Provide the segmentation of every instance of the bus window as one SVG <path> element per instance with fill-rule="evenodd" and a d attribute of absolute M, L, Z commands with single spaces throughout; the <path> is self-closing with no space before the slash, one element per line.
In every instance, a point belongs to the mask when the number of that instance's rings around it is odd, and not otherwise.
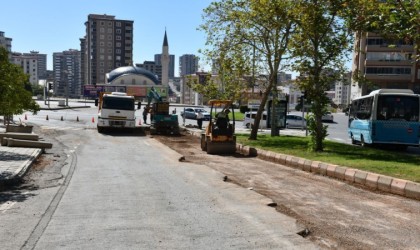
<path fill-rule="evenodd" d="M 417 97 L 405 96 L 401 96 L 383 95 L 379 96 L 378 103 L 377 120 L 397 120 L 414 121 L 418 121 L 419 117 L 419 100 Z"/>
<path fill-rule="evenodd" d="M 370 119 L 371 115 L 372 105 L 373 101 L 373 97 L 368 97 L 370 98 L 366 98 L 358 100 L 356 108 L 356 118 L 365 120 Z"/>

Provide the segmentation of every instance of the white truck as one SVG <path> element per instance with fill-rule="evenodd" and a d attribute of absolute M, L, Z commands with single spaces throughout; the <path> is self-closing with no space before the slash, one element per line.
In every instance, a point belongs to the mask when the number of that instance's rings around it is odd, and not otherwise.
<path fill-rule="evenodd" d="M 97 129 L 99 133 L 103 133 L 105 129 L 110 128 L 114 128 L 134 130 L 136 126 L 135 107 L 135 100 L 134 96 L 129 96 L 125 93 L 121 92 L 113 92 L 109 94 L 101 94 L 98 103 L 99 109 L 97 125 Z"/>

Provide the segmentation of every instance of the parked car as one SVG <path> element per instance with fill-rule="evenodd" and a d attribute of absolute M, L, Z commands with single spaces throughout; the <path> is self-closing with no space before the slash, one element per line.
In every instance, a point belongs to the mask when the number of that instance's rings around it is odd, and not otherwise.
<path fill-rule="evenodd" d="M 205 110 L 201 108 L 185 108 L 185 113 L 184 110 L 180 112 L 181 117 L 185 118 L 186 119 L 197 119 L 197 114 L 200 110 L 203 113 L 204 117 L 204 119 L 202 120 L 209 121 L 211 117 L 210 113 Z"/>
<path fill-rule="evenodd" d="M 329 111 L 325 113 L 322 117 L 322 121 L 327 122 L 332 122 L 330 123 L 334 122 L 333 116 L 331 112 L 329 112 Z"/>
<path fill-rule="evenodd" d="M 306 119 L 301 116 L 297 115 L 287 115 L 286 118 L 286 128 L 302 128 L 302 129 L 306 128 Z"/>
<path fill-rule="evenodd" d="M 254 120 L 256 116 L 257 112 L 258 111 L 251 111 L 249 112 L 245 112 L 243 124 L 244 127 L 247 128 L 251 129 L 255 121 Z M 262 117 L 260 121 L 259 128 L 262 129 L 267 128 L 267 112 L 265 111 L 263 111 Z"/>

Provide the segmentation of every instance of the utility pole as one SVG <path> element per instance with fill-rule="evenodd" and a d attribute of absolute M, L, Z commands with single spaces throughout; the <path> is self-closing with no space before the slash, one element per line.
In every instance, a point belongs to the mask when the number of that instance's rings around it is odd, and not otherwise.
<path fill-rule="evenodd" d="M 69 106 L 68 103 L 69 89 L 69 85 L 68 74 L 69 74 L 67 70 L 65 70 L 63 71 L 65 80 L 66 88 L 65 94 L 66 96 L 66 104 L 67 108 Z"/>

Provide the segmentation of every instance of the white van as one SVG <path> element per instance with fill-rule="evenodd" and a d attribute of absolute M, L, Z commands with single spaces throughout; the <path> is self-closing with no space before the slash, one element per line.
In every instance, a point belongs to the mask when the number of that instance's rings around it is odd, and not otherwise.
<path fill-rule="evenodd" d="M 254 120 L 256 116 L 257 112 L 258 111 L 251 111 L 249 112 L 245 112 L 244 120 L 243 122 L 243 126 L 250 129 L 254 123 Z M 259 128 L 262 129 L 267 128 L 267 112 L 265 111 L 264 110 L 260 121 Z"/>

